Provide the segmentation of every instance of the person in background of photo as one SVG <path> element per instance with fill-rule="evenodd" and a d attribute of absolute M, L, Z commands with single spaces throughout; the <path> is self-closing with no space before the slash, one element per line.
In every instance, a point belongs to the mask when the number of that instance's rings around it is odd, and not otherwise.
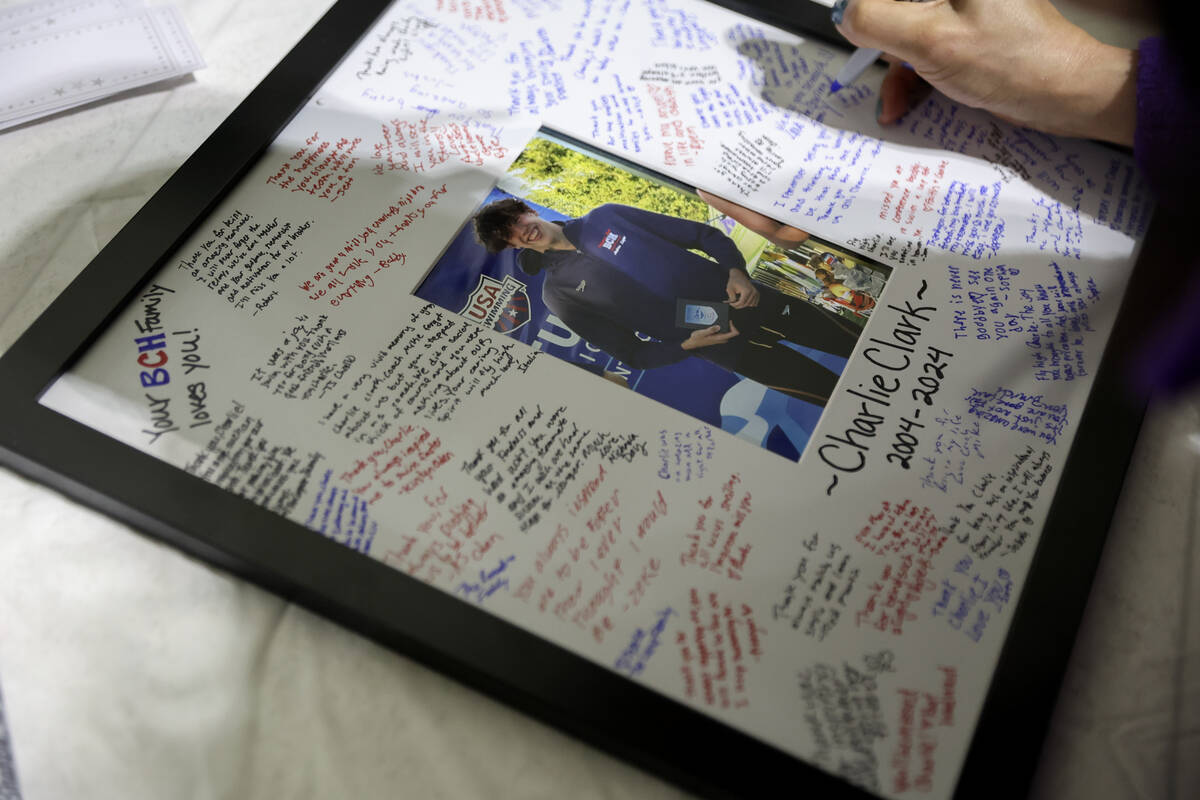
<path fill-rule="evenodd" d="M 876 305 L 876 299 L 866 292 L 851 288 L 835 278 L 834 274 L 829 269 L 819 268 L 814 271 L 816 277 L 824 287 L 824 297 L 829 301 L 843 306 L 859 314 L 869 313 Z"/>
<path fill-rule="evenodd" d="M 843 259 L 832 253 L 822 252 L 814 254 L 809 260 L 808 265 L 815 273 L 819 270 L 826 270 L 835 281 L 850 289 L 866 293 L 877 299 L 881 294 L 885 284 L 883 276 L 865 266 L 859 264 L 847 265 Z"/>
<path fill-rule="evenodd" d="M 836 356 L 849 357 L 858 339 L 858 329 L 835 314 L 752 282 L 743 258 L 731 239 L 712 226 L 616 204 L 606 204 L 563 224 L 545 220 L 520 199 L 508 198 L 488 204 L 474 218 L 475 237 L 492 254 L 511 248 L 518 250 L 518 264 L 528 275 L 545 274 L 541 296 L 548 309 L 585 340 L 636 369 L 649 369 L 697 356 L 770 387 L 818 405 L 826 405 L 839 375 L 784 343 L 789 342 Z M 676 326 L 676 306 L 679 299 L 729 303 L 730 329 L 722 333 L 719 325 L 688 331 Z"/>

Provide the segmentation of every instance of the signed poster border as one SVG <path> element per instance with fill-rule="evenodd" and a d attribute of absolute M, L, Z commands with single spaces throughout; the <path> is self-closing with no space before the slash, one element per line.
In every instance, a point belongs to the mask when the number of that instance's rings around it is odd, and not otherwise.
<path fill-rule="evenodd" d="M 814 767 L 387 566 L 37 404 L 40 394 L 78 358 L 220 200 L 233 188 L 388 4 L 386 0 L 338 2 L 41 316 L 0 360 L 0 463 L 101 511 L 311 609 L 654 773 L 705 796 L 756 796 L 785 790 L 832 798 L 855 798 L 869 795 Z M 957 787 L 956 797 L 1023 796 L 1028 788 L 1140 423 L 1141 407 L 1120 392 L 1120 353 L 1112 347 L 1103 361 L 1043 534 Z M 772 9 L 769 21 L 831 37 L 826 8 L 802 2 L 787 21 Z M 1112 341 L 1132 340 L 1139 321 L 1124 308 Z M 755 13 L 747 2 L 728 2 L 739 11 Z M 420 615 L 397 611 L 420 607 Z M 1139 264 L 1155 250 L 1148 245 Z"/>

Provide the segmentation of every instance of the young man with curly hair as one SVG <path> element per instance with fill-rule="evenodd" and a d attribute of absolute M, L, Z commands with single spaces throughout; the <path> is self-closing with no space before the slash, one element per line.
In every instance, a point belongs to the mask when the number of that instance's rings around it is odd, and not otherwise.
<path fill-rule="evenodd" d="M 543 219 L 521 199 L 509 198 L 491 203 L 474 217 L 476 238 L 492 254 L 511 247 L 518 250 L 518 264 L 529 275 L 545 272 L 542 295 L 545 306 L 585 340 L 634 368 L 649 369 L 696 356 L 787 394 L 821 405 L 826 404 L 838 378 L 836 373 L 781 342 L 786 341 L 848 358 L 858 338 L 858 329 L 837 315 L 753 282 L 745 269 L 745 261 L 732 241 L 713 226 L 617 204 L 605 204 L 578 218 L 559 223 Z M 730 328 L 724 333 L 718 325 L 688 332 L 675 325 L 677 299 L 725 302 L 730 306 Z"/>

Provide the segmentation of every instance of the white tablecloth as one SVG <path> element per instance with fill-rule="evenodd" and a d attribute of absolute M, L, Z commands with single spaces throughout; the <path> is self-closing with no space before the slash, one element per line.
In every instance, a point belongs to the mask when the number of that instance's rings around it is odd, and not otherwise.
<path fill-rule="evenodd" d="M 70 798 L 278 798 L 283 797 L 648 798 L 685 796 L 664 783 L 288 603 L 165 547 L 8 471 L 0 470 L 0 688 L 22 795 L 27 800 Z M 1200 750 L 1200 557 L 1195 543 L 1200 489 L 1200 404 L 1193 400 L 1155 410 L 1144 429 L 1046 745 L 1034 795 L 1044 798 L 1184 798 L 1200 781 L 1194 754 Z M 323 12 L 329 0 L 184 0 L 178 4 L 208 64 L 193 80 L 141 92 L 0 134 L 0 349 L 6 348 Z"/>

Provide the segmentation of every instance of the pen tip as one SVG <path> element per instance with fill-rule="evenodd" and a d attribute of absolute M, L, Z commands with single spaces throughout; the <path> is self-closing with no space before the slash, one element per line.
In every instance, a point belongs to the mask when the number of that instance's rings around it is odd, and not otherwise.
<path fill-rule="evenodd" d="M 835 93 L 839 91 L 843 86 L 836 80 L 832 80 L 830 88 L 830 94 Z"/>

